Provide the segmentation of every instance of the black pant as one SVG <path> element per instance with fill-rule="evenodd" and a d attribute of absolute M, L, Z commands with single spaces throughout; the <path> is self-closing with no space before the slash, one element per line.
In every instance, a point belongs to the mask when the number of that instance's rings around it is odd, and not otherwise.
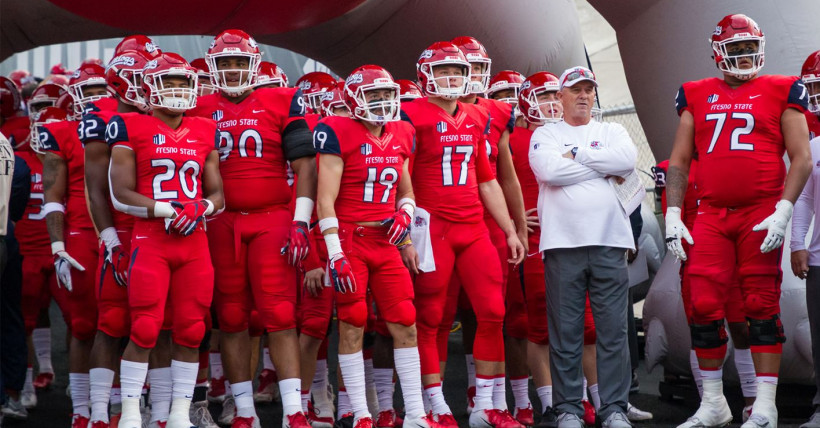
<path fill-rule="evenodd" d="M 0 391 L 4 392 L 7 389 L 17 391 L 22 390 L 24 384 L 27 366 L 27 345 L 21 306 L 22 280 L 22 258 L 16 241 L 10 231 L 10 235 L 0 238 L 0 268 L 2 272 L 0 279 Z"/>

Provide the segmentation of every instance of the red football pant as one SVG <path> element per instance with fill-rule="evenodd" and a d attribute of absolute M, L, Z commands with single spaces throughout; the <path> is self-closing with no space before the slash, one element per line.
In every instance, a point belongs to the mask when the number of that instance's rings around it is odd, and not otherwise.
<path fill-rule="evenodd" d="M 97 273 L 99 284 L 95 289 L 98 308 L 98 323 L 97 328 L 104 333 L 112 337 L 128 337 L 130 330 L 130 316 L 128 310 L 128 289 L 117 284 L 110 266 L 103 272 L 105 253 L 105 244 L 100 244 L 99 249 L 99 255 Z M 131 240 L 131 230 L 116 230 L 123 249 L 130 252 Z"/>
<path fill-rule="evenodd" d="M 354 224 L 342 223 L 339 228 L 339 234 L 345 254 L 350 262 L 356 282 L 356 292 L 336 293 L 335 297 L 338 319 L 355 327 L 363 328 L 369 327 L 368 331 L 372 331 L 375 323 L 375 315 L 372 310 L 372 305 L 366 295 L 369 288 L 373 300 L 378 308 L 380 317 L 386 322 L 410 326 L 416 322 L 416 311 L 413 302 L 413 286 L 409 272 L 402 262 L 399 250 L 389 242 L 386 228 L 358 226 Z"/>
<path fill-rule="evenodd" d="M 439 359 L 437 343 L 437 333 L 444 316 L 448 288 L 453 272 L 457 274 L 471 302 L 477 317 L 478 326 L 474 346 L 474 356 L 477 361 L 504 362 L 503 322 L 504 318 L 504 302 L 502 290 L 502 275 L 497 252 L 490 239 L 485 223 L 453 223 L 438 217 L 432 217 L 430 224 L 432 247 L 435 258 L 436 271 L 419 274 L 415 280 L 416 307 L 423 308 L 417 322 L 418 337 L 422 375 L 439 374 Z"/>
<path fill-rule="evenodd" d="M 176 344 L 190 348 L 198 348 L 205 333 L 205 320 L 212 301 L 214 278 L 206 235 L 200 228 L 191 235 L 184 237 L 176 233 L 166 234 L 162 222 L 144 222 L 138 221 L 133 230 L 131 262 L 129 276 L 128 294 L 131 317 L 131 340 L 140 347 L 153 349 L 164 320 L 167 303 L 172 310 L 172 338 Z"/>
<path fill-rule="evenodd" d="M 251 309 L 255 308 L 259 313 L 262 325 L 267 332 L 274 332 L 296 328 L 296 304 L 299 287 L 295 268 L 287 264 L 286 257 L 278 251 L 287 243 L 292 215 L 286 206 L 272 208 L 267 212 L 245 213 L 225 211 L 208 222 L 208 238 L 215 275 L 215 301 L 220 330 L 230 333 L 240 332 L 248 329 Z"/>
<path fill-rule="evenodd" d="M 96 333 L 97 321 L 97 306 L 95 288 L 97 283 L 98 245 L 98 239 L 94 229 L 78 229 L 74 230 L 68 229 L 65 244 L 67 253 L 83 266 L 86 270 L 71 269 L 72 291 L 67 293 L 71 317 L 71 335 L 80 341 L 91 340 Z"/>
<path fill-rule="evenodd" d="M 22 270 L 23 278 L 21 303 L 25 326 L 26 334 L 30 335 L 36 327 L 40 313 L 48 308 L 53 295 L 61 310 L 67 326 L 71 326 L 67 299 L 66 290 L 57 287 L 53 255 L 49 254 L 38 255 L 34 254 L 23 254 Z"/>
<path fill-rule="evenodd" d="M 724 310 L 726 320 L 730 323 L 745 323 L 746 319 L 743 304 L 743 299 L 737 275 L 734 275 L 731 285 L 729 286 L 728 293 Z M 693 324 L 693 317 L 691 299 L 691 277 L 688 271 L 689 263 L 684 263 L 681 267 L 681 292 L 686 318 L 689 324 Z M 688 244 L 684 244 L 685 251 L 688 253 Z"/>

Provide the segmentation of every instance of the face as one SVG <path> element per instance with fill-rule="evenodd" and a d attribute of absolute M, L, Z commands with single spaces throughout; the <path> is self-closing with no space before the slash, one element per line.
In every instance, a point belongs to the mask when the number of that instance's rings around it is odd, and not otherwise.
<path fill-rule="evenodd" d="M 750 41 L 741 41 L 729 44 L 726 47 L 727 54 L 731 57 L 740 56 L 740 57 L 731 60 L 737 62 L 736 67 L 742 70 L 754 68 L 754 58 L 752 55 L 758 52 L 758 42 L 754 41 Z"/>
<path fill-rule="evenodd" d="M 107 89 L 105 85 L 96 85 L 92 86 L 86 86 L 82 88 L 83 97 L 104 96 L 108 95 Z"/>
<path fill-rule="evenodd" d="M 585 81 L 577 82 L 574 86 L 563 88 L 558 94 L 558 96 L 561 102 L 565 116 L 569 115 L 575 117 L 590 117 L 595 98 L 595 87 L 591 81 Z"/>
<path fill-rule="evenodd" d="M 498 100 L 508 98 L 512 98 L 516 97 L 515 89 L 511 88 L 510 89 L 506 89 L 494 92 L 490 97 L 491 99 Z"/>
<path fill-rule="evenodd" d="M 440 87 L 451 88 L 461 87 L 463 83 L 465 74 L 465 70 L 463 67 L 456 65 L 441 65 L 433 68 L 433 76 Z"/>
<path fill-rule="evenodd" d="M 473 62 L 470 63 L 471 67 L 471 81 L 482 81 L 483 77 L 482 74 L 485 74 L 487 63 Z"/>
<path fill-rule="evenodd" d="M 370 112 L 376 115 L 383 116 L 387 115 L 391 113 L 388 109 L 388 106 L 384 104 L 379 104 L 384 102 L 394 100 L 396 96 L 396 92 L 391 89 L 374 89 L 364 93 L 365 100 L 368 105 L 375 104 L 374 106 L 369 108 Z"/>
<path fill-rule="evenodd" d="M 248 57 L 239 56 L 235 57 L 221 57 L 216 60 L 217 71 L 223 71 L 224 78 L 226 86 L 239 86 L 248 79 L 250 63 Z"/>
<path fill-rule="evenodd" d="M 563 107 L 559 100 L 557 91 L 550 91 L 548 92 L 541 92 L 536 97 L 539 107 L 543 116 L 547 118 L 561 118 L 563 111 Z"/>
<path fill-rule="evenodd" d="M 184 77 L 180 76 L 165 76 L 161 77 L 163 89 L 184 88 L 190 88 L 191 84 L 190 80 Z"/>

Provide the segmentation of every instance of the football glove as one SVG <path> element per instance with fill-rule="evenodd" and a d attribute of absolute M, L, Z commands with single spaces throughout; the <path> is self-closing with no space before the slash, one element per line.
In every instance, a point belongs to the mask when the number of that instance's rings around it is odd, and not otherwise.
<path fill-rule="evenodd" d="M 788 223 L 792 216 L 793 210 L 793 204 L 789 201 L 785 200 L 781 200 L 776 204 L 774 213 L 769 216 L 760 223 L 753 227 L 753 231 L 758 231 L 767 230 L 767 234 L 760 248 L 762 253 L 767 253 L 782 246 L 784 239 Z"/>
<path fill-rule="evenodd" d="M 327 268 L 327 272 L 330 282 L 334 287 L 337 292 L 344 293 L 355 293 L 357 288 L 351 263 L 343 253 L 339 252 L 329 258 Z"/>
<path fill-rule="evenodd" d="M 685 239 L 690 245 L 694 244 L 693 240 L 689 231 L 682 221 L 681 216 L 681 209 L 678 207 L 668 207 L 665 219 L 666 225 L 666 240 L 667 248 L 681 261 L 687 261 L 687 256 L 682 245 L 682 240 Z"/>
<path fill-rule="evenodd" d="M 106 247 L 103 271 L 104 273 L 106 269 L 110 269 L 117 285 L 125 287 L 127 284 L 127 277 L 130 260 L 130 254 L 120 245 L 116 245 L 109 251 Z"/>
<path fill-rule="evenodd" d="M 309 232 L 308 223 L 301 221 L 292 221 L 288 240 L 280 252 L 283 255 L 287 254 L 287 260 L 290 265 L 295 266 L 299 266 L 300 262 L 306 258 L 308 254 L 310 245 L 309 240 Z"/>
<path fill-rule="evenodd" d="M 68 291 L 72 291 L 72 286 L 71 269 L 73 268 L 81 271 L 85 271 L 85 268 L 66 252 L 63 243 L 59 241 L 52 243 L 52 250 L 54 257 L 54 261 L 55 271 L 57 279 L 57 283 L 59 287 L 65 287 Z"/>
<path fill-rule="evenodd" d="M 191 235 L 199 224 L 203 221 L 205 216 L 211 205 L 208 201 L 203 199 L 191 202 L 183 203 L 176 201 L 169 202 L 176 212 L 176 216 L 171 221 L 171 227 L 183 236 L 187 236 Z"/>
<path fill-rule="evenodd" d="M 380 222 L 382 226 L 389 226 L 389 229 L 387 233 L 389 237 L 389 242 L 394 245 L 399 245 L 409 233 L 409 229 L 412 219 L 410 215 L 407 211 L 401 209 L 396 211 L 393 216 Z"/>

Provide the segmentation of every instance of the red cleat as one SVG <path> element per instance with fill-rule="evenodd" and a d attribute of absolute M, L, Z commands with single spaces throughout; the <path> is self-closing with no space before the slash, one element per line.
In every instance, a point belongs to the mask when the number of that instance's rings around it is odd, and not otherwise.
<path fill-rule="evenodd" d="M 263 369 L 258 376 L 258 387 L 254 395 L 254 402 L 271 402 L 277 400 L 279 396 L 278 385 L 277 386 L 278 378 L 275 371 L 268 369 Z"/>
<path fill-rule="evenodd" d="M 527 426 L 534 426 L 534 419 L 533 408 L 530 406 L 526 408 L 515 408 L 514 418 L 522 425 Z"/>
<path fill-rule="evenodd" d="M 48 388 L 53 381 L 54 377 L 54 373 L 45 372 L 43 373 L 39 373 L 33 381 L 34 386 L 39 389 Z"/>
<path fill-rule="evenodd" d="M 493 409 L 490 413 L 490 421 L 495 428 L 523 428 L 522 424 L 517 421 L 507 409 L 503 410 Z"/>
<path fill-rule="evenodd" d="M 395 423 L 395 412 L 392 408 L 391 410 L 380 411 L 377 417 L 375 425 L 378 428 L 395 428 L 396 424 Z"/>
<path fill-rule="evenodd" d="M 286 428 L 311 428 L 311 426 L 308 422 L 306 417 L 302 412 L 298 412 L 293 414 L 285 416 L 283 427 Z"/>
<path fill-rule="evenodd" d="M 118 427 L 119 421 L 121 417 L 121 414 L 115 414 L 110 416 L 110 421 L 109 423 L 111 427 Z"/>
<path fill-rule="evenodd" d="M 364 417 L 355 421 L 354 428 L 373 428 L 373 421 L 371 417 Z"/>
<path fill-rule="evenodd" d="M 95 422 L 91 422 L 88 426 L 88 428 L 109 428 L 110 424 L 106 422 L 102 421 L 93 421 Z"/>
<path fill-rule="evenodd" d="M 71 427 L 74 428 L 87 428 L 89 424 L 89 418 L 82 416 L 78 414 L 73 414 L 72 417 L 72 423 Z"/>
<path fill-rule="evenodd" d="M 587 400 L 583 400 L 582 402 L 584 409 L 584 414 L 583 419 L 585 424 L 589 426 L 595 426 L 596 418 L 596 411 L 593 405 Z"/>
<path fill-rule="evenodd" d="M 468 387 L 467 394 L 467 412 L 468 416 L 472 412 L 475 405 L 474 398 L 475 400 L 476 391 L 476 387 L 474 386 L 470 386 L 472 387 Z"/>
<path fill-rule="evenodd" d="M 255 417 L 240 417 L 236 416 L 232 421 L 231 428 L 255 428 L 254 421 L 255 423 Z M 258 424 L 255 426 L 258 427 Z"/>
<path fill-rule="evenodd" d="M 332 416 L 319 416 L 316 412 L 314 407 L 312 401 L 308 400 L 308 411 L 305 415 L 310 425 L 314 428 L 332 428 L 334 424 L 334 420 Z"/>
<path fill-rule="evenodd" d="M 439 414 L 434 416 L 434 420 L 443 428 L 458 428 L 458 423 L 454 417 L 450 412 L 445 414 Z"/>
<path fill-rule="evenodd" d="M 221 403 L 225 400 L 226 394 L 226 388 L 225 386 L 226 378 L 223 376 L 219 378 L 211 378 L 209 389 L 207 395 L 208 402 Z"/>

